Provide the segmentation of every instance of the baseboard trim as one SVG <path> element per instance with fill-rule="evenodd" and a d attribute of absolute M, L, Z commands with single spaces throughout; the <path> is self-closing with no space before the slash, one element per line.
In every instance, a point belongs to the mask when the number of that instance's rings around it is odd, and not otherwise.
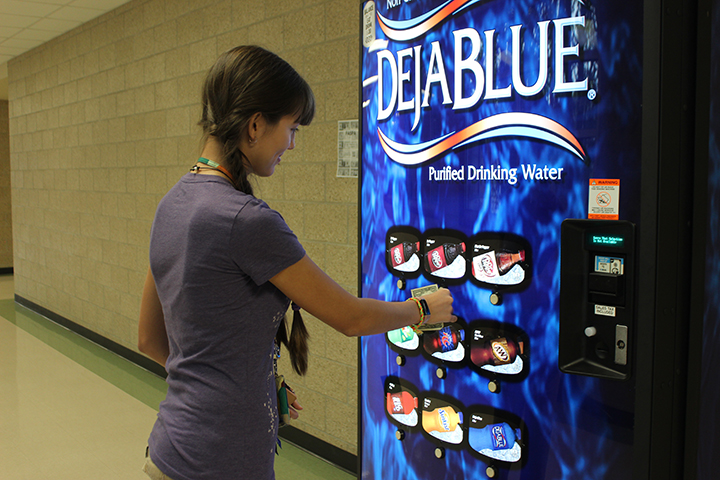
<path fill-rule="evenodd" d="M 91 330 L 16 294 L 15 301 L 20 305 L 77 334 L 98 345 L 163 378 L 167 376 L 163 367 L 143 355 L 113 341 Z M 299 429 L 289 425 L 280 429 L 279 436 L 300 448 L 352 474 L 357 475 L 358 467 L 358 457 Z"/>
<path fill-rule="evenodd" d="M 35 303 L 16 294 L 15 301 L 24 307 L 62 326 L 96 344 L 153 373 L 165 379 L 167 375 L 162 366 L 141 354 L 115 342 L 95 332 Z"/>

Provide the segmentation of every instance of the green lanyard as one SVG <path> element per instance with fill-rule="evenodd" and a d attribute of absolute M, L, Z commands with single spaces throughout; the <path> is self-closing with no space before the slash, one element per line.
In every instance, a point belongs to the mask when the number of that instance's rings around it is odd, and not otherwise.
<path fill-rule="evenodd" d="M 216 162 L 206 158 L 202 157 L 200 157 L 198 161 L 201 163 L 202 163 L 211 167 L 216 168 L 221 167 L 219 166 L 221 165 Z"/>
<path fill-rule="evenodd" d="M 233 177 L 228 170 L 218 163 L 209 159 L 202 157 L 200 157 L 197 162 L 207 165 L 212 168 L 216 169 L 227 176 L 231 180 L 232 184 L 234 181 Z"/>

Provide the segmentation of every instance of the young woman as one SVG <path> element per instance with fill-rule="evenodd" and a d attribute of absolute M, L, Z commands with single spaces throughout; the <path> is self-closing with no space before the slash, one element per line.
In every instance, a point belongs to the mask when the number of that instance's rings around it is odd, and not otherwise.
<path fill-rule="evenodd" d="M 349 336 L 377 334 L 420 322 L 423 317 L 417 302 L 388 302 L 352 296 L 324 273 L 308 256 L 281 216 L 254 196 L 248 175 L 271 176 L 286 150 L 294 149 L 296 129 L 311 122 L 316 107 L 310 87 L 289 64 L 274 54 L 258 47 L 244 46 L 225 52 L 207 74 L 202 93 L 204 146 L 200 159 L 160 201 L 153 224 L 150 243 L 150 266 L 143 292 L 139 324 L 139 349 L 167 368 L 168 391 L 149 439 L 149 455 L 145 469 L 152 478 L 169 478 L 174 480 L 229 479 L 274 479 L 273 466 L 278 424 L 273 365 L 277 330 L 285 331 L 284 319 L 291 300 L 328 325 Z M 444 289 L 424 297 L 434 322 L 455 322 L 450 291 Z M 296 370 L 304 374 L 308 355 L 301 328 L 294 322 L 290 348 Z"/>

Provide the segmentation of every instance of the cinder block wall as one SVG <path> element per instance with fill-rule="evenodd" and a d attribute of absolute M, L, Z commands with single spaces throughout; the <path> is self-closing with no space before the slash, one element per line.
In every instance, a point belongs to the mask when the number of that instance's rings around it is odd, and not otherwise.
<path fill-rule="evenodd" d="M 0 268 L 9 268 L 13 266 L 12 233 L 12 215 L 10 179 L 10 147 L 8 101 L 0 100 Z"/>
<path fill-rule="evenodd" d="M 148 265 L 148 238 L 156 204 L 165 192 L 194 164 L 199 152 L 199 89 L 205 73 L 220 52 L 239 44 L 257 44 L 275 51 L 297 68 L 313 87 L 319 110 L 312 125 L 299 131 L 296 149 L 285 155 L 273 178 L 258 180 L 257 194 L 282 213 L 313 259 L 346 289 L 357 294 L 357 179 L 336 179 L 337 121 L 357 118 L 359 3 L 355 0 L 312 1 L 258 0 L 135 0 L 11 61 L 8 66 L 15 283 L 17 294 L 127 347 L 136 349 L 138 311 L 143 281 Z M 312 337 L 310 371 L 305 379 L 294 378 L 284 357 L 280 367 L 300 393 L 305 410 L 297 427 L 351 453 L 356 453 L 357 387 L 356 340 L 346 338 L 305 314 Z"/>

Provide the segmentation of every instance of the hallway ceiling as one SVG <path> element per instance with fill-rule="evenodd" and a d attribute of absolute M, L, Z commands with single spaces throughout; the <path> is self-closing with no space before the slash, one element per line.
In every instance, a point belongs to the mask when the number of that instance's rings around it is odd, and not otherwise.
<path fill-rule="evenodd" d="M 118 7 L 129 0 L 0 0 L 0 99 L 7 99 L 7 62 L 13 58 L 81 25 L 86 22 Z"/>

